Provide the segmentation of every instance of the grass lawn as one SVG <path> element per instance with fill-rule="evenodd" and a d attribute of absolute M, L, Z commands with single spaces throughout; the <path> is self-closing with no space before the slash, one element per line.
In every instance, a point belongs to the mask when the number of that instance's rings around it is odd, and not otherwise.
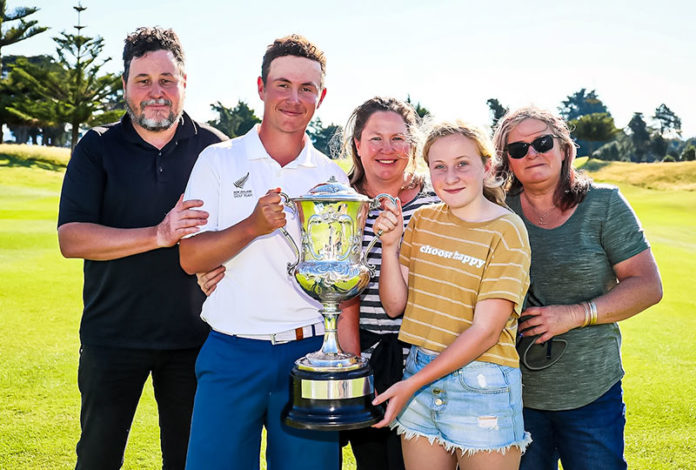
<path fill-rule="evenodd" d="M 79 394 L 76 383 L 79 341 L 78 332 L 81 309 L 82 264 L 80 260 L 65 260 L 59 254 L 55 230 L 57 207 L 66 155 L 14 156 L 17 149 L 0 146 L 0 357 L 0 469 L 62 469 L 74 466 L 74 447 L 79 435 Z M 658 165 L 630 165 L 613 174 L 604 174 L 611 166 L 599 168 L 598 179 L 617 181 L 643 222 L 662 273 L 665 293 L 663 301 L 656 307 L 622 323 L 624 337 L 623 356 L 626 373 L 624 384 L 627 406 L 626 453 L 630 468 L 647 469 L 696 469 L 696 354 L 691 333 L 696 330 L 696 300 L 689 294 L 696 252 L 696 193 L 691 186 L 696 180 L 696 162 L 678 170 L 691 175 L 690 180 L 679 183 L 680 190 L 668 190 L 658 182 L 633 181 L 631 185 L 623 183 L 625 175 L 646 172 L 646 179 L 657 173 Z M 148 383 L 135 418 L 125 458 L 125 469 L 155 469 L 160 467 L 157 416 L 152 390 Z M 350 451 L 345 451 L 347 469 L 355 468 Z"/>

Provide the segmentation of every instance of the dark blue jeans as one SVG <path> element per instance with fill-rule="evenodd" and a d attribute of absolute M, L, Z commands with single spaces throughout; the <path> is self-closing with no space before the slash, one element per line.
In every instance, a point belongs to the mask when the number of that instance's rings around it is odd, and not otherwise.
<path fill-rule="evenodd" d="M 627 465 L 624 456 L 624 442 L 625 408 L 622 398 L 621 381 L 603 395 L 588 405 L 575 409 L 563 411 L 547 411 L 523 408 L 525 429 L 530 432 L 533 440 L 522 458 L 520 470 L 557 470 L 559 457 L 565 470 L 613 470 L 626 469 Z"/>
<path fill-rule="evenodd" d="M 154 392 L 158 407 L 163 469 L 184 469 L 196 383 L 195 376 L 195 362 L 199 348 L 180 350 L 149 350 L 83 346 L 80 352 L 80 362 L 78 372 L 78 385 L 81 392 L 82 404 L 80 419 L 82 431 L 77 447 L 77 470 L 103 470 L 118 469 L 122 466 L 124 453 L 132 421 L 146 380 L 152 374 Z"/>

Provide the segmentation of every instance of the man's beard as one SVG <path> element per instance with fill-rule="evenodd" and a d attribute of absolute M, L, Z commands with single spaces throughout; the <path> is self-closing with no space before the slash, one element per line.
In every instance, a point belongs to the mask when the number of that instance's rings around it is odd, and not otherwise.
<path fill-rule="evenodd" d="M 176 116 L 171 109 L 172 103 L 170 100 L 160 99 L 147 100 L 140 103 L 141 114 L 137 116 L 126 98 L 126 109 L 128 114 L 132 121 L 136 123 L 143 128 L 149 131 L 158 132 L 166 130 L 172 127 L 179 119 L 181 117 L 182 111 L 180 111 Z M 170 107 L 169 115 L 165 118 L 158 119 L 146 118 L 144 111 L 147 105 L 166 105 Z"/>

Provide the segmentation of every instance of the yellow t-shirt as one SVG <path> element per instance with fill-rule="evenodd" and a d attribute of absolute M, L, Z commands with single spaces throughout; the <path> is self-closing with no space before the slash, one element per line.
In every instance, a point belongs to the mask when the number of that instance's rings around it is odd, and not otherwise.
<path fill-rule="evenodd" d="M 492 298 L 507 299 L 515 304 L 513 313 L 507 321 L 496 344 L 476 360 L 519 368 L 519 359 L 515 346 L 518 319 L 529 283 L 530 248 L 526 229 L 521 219 L 511 212 L 490 221 L 471 223 L 462 220 L 453 215 L 444 203 L 421 208 L 413 214 L 404 235 L 400 253 L 400 263 L 409 268 L 408 299 L 399 336 L 402 341 L 439 352 L 447 347 L 472 324 L 475 306 L 478 301 Z"/>

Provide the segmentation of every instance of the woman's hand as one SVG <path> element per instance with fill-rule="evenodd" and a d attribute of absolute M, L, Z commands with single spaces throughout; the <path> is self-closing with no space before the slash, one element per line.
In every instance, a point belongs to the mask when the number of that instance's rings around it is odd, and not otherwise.
<path fill-rule="evenodd" d="M 650 249 L 646 249 L 642 252 L 613 266 L 619 283 L 607 293 L 593 299 L 597 309 L 596 324 L 603 324 L 617 322 L 633 316 L 661 300 L 662 296 L 662 285 L 658 268 Z M 553 305 L 542 307 L 531 307 L 521 313 L 521 317 L 527 316 L 531 317 L 518 325 L 524 336 L 530 336 L 541 335 L 535 343 L 542 343 L 571 329 L 581 327 L 585 322 L 585 308 L 581 303 L 572 305 Z"/>
<path fill-rule="evenodd" d="M 223 266 L 218 266 L 218 267 L 206 273 L 196 273 L 197 278 L 197 282 L 202 291 L 208 296 L 215 290 L 217 285 L 224 276 L 225 270 L 226 268 Z"/>
<path fill-rule="evenodd" d="M 529 317 L 518 325 L 523 336 L 530 336 L 541 335 L 536 341 L 537 344 L 543 343 L 556 336 L 566 332 L 574 328 L 580 327 L 584 322 L 585 317 L 583 305 L 579 304 L 573 305 L 552 305 L 540 307 L 530 307 L 521 313 L 521 317 Z"/>
<path fill-rule="evenodd" d="M 388 400 L 385 414 L 383 419 L 379 422 L 373 425 L 374 428 L 381 428 L 390 424 L 398 415 L 415 392 L 412 382 L 407 379 L 398 382 L 390 387 L 384 392 L 378 395 L 372 402 L 373 405 L 378 405 Z"/>
<path fill-rule="evenodd" d="M 398 204 L 394 205 L 391 201 L 386 201 L 384 209 L 375 222 L 373 226 L 373 230 L 376 235 L 382 232 L 379 236 L 383 249 L 399 245 L 403 231 L 403 218 L 401 210 L 401 203 L 397 198 Z"/>

